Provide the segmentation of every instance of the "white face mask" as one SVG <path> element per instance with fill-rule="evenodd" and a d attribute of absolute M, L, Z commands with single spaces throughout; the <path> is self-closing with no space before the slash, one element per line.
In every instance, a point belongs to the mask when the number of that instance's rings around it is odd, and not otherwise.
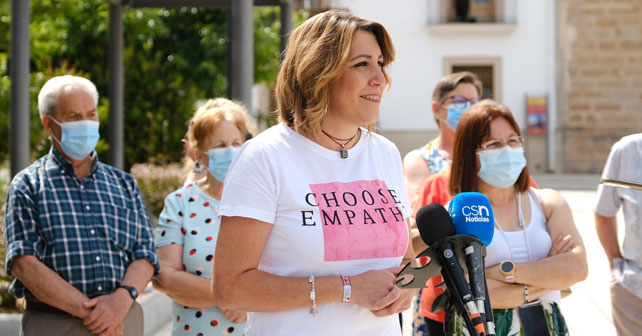
<path fill-rule="evenodd" d="M 477 153 L 480 159 L 481 167 L 477 174 L 485 182 L 499 188 L 506 188 L 514 184 L 519 177 L 526 164 L 523 147 L 519 147 L 513 148 L 507 145 L 501 148 L 484 150 Z"/>

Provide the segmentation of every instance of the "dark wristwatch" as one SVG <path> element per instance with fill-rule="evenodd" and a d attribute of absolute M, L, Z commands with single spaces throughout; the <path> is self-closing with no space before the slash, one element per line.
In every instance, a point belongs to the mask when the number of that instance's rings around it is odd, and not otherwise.
<path fill-rule="evenodd" d="M 118 288 L 122 288 L 124 289 L 129 293 L 130 297 L 134 300 L 136 300 L 138 296 L 138 292 L 135 287 L 130 286 L 122 285 Z"/>

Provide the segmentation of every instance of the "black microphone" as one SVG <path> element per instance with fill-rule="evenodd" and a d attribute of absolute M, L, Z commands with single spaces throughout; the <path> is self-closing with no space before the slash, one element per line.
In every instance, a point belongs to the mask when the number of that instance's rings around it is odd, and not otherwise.
<path fill-rule="evenodd" d="M 423 241 L 428 245 L 437 249 L 437 256 L 441 265 L 441 272 L 446 284 L 448 290 L 456 294 L 451 296 L 456 300 L 453 303 L 461 315 L 469 317 L 464 319 L 469 327 L 468 329 L 475 334 L 484 334 L 484 321 L 481 317 L 477 305 L 476 305 L 458 258 L 457 251 L 452 243 L 455 241 L 455 227 L 449 214 L 443 206 L 437 203 L 432 203 L 423 207 L 417 212 L 416 219 L 418 230 Z"/>
<path fill-rule="evenodd" d="M 480 241 L 472 241 L 465 246 L 466 260 L 472 294 L 483 319 L 486 321 L 486 335 L 494 335 L 494 323 L 487 291 L 484 256 L 482 252 L 483 245 L 487 245 L 492 241 L 494 230 L 494 218 L 491 205 L 487 197 L 483 194 L 475 192 L 465 192 L 456 195 L 451 201 L 448 210 L 453 221 L 457 234 L 467 234 L 477 237 Z"/>

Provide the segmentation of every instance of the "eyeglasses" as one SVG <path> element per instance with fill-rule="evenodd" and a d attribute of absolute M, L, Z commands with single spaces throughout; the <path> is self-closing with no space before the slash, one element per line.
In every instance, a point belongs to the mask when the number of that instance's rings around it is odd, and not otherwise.
<path fill-rule="evenodd" d="M 506 140 L 492 140 L 480 145 L 478 145 L 478 149 L 486 150 L 487 149 L 498 149 L 503 147 L 507 145 L 513 148 L 523 147 L 524 139 L 520 136 L 513 136 Z"/>
<path fill-rule="evenodd" d="M 479 101 L 479 99 L 474 98 L 470 100 L 462 96 L 458 95 L 452 95 L 454 96 L 450 96 L 444 97 L 441 101 L 442 105 L 447 99 L 452 99 L 452 103 L 451 104 L 458 108 L 463 107 L 468 103 L 472 104 L 473 105 Z"/>

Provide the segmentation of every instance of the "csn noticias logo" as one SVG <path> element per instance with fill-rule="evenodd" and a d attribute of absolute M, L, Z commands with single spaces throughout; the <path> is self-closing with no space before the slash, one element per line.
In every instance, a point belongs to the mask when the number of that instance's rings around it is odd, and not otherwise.
<path fill-rule="evenodd" d="M 466 205 L 461 208 L 462 214 L 465 218 L 466 223 L 490 222 L 490 212 L 487 206 L 483 205 Z"/>

